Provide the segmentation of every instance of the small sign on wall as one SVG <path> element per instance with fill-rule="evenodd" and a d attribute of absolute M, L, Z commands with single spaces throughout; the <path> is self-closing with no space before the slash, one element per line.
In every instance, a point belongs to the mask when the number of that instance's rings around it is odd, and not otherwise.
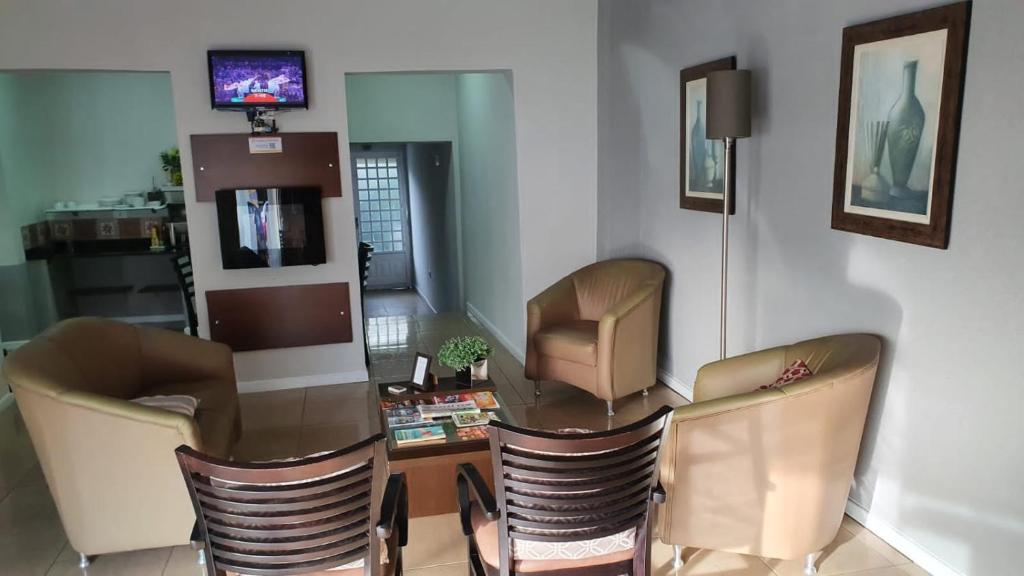
<path fill-rule="evenodd" d="M 249 145 L 249 150 L 250 154 L 266 154 L 283 153 L 282 137 L 251 137 L 248 139 Z"/>

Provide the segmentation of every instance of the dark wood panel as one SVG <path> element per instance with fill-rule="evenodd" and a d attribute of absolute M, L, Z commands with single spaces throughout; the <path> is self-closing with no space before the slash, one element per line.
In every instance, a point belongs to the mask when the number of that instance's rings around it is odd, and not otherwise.
<path fill-rule="evenodd" d="M 319 186 L 323 197 L 341 197 L 342 193 L 337 132 L 309 132 L 305 133 L 282 133 L 274 135 L 282 138 L 282 153 L 250 154 L 249 149 L 249 134 L 207 134 L 190 136 L 197 201 L 214 201 L 216 189 L 297 186 Z"/>
<path fill-rule="evenodd" d="M 226 344 L 236 351 L 257 350 L 353 342 L 349 283 L 320 284 L 207 291 L 206 298 L 212 340 Z"/>
<path fill-rule="evenodd" d="M 409 492 L 409 517 L 419 517 L 458 512 L 456 486 L 456 465 L 464 463 L 474 464 L 484 478 L 492 493 L 494 489 L 492 468 L 490 452 L 486 448 L 481 451 L 395 461 L 388 462 L 391 473 L 401 472 L 405 473 Z"/>

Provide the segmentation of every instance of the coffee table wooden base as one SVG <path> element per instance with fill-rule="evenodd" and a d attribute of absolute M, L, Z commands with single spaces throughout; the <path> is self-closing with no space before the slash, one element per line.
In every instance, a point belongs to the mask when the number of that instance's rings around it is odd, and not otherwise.
<path fill-rule="evenodd" d="M 395 460 L 390 461 L 390 472 L 405 472 L 409 494 L 409 517 L 418 517 L 458 512 L 456 489 L 456 465 L 464 463 L 474 464 L 485 479 L 493 492 L 493 475 L 489 450 L 472 452 Z"/>

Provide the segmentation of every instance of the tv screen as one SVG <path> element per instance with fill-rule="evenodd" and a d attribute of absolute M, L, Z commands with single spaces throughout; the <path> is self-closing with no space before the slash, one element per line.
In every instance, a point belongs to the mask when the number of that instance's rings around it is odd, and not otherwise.
<path fill-rule="evenodd" d="M 285 188 L 226 189 L 216 191 L 216 198 L 223 267 L 227 269 L 258 268 L 321 264 L 326 262 L 320 188 L 293 187 Z"/>
<path fill-rule="evenodd" d="M 212 105 L 214 109 L 278 108 L 308 108 L 306 84 L 305 56 L 303 51 L 232 51 L 219 50 L 208 52 L 208 59 Z"/>

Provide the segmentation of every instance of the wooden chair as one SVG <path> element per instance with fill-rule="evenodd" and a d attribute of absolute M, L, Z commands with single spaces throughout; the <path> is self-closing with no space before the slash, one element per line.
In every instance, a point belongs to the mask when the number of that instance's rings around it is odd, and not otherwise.
<path fill-rule="evenodd" d="M 407 493 L 404 474 L 388 474 L 384 437 L 380 433 L 349 448 L 288 461 L 253 463 L 236 463 L 209 457 L 183 445 L 176 452 L 197 516 L 195 539 L 203 542 L 208 576 L 235 575 L 274 576 L 309 574 L 332 576 L 359 576 L 400 575 L 402 571 L 401 548 L 407 543 Z"/>
<path fill-rule="evenodd" d="M 477 576 L 510 576 L 521 574 L 552 576 L 608 576 L 649 574 L 652 518 L 651 502 L 663 502 L 665 495 L 658 482 L 659 457 L 671 408 L 663 407 L 650 416 L 632 425 L 605 432 L 562 434 L 525 430 L 498 421 L 488 427 L 497 500 L 491 493 L 477 469 L 469 463 L 458 466 L 457 491 L 463 533 L 468 537 L 470 572 Z"/>
<path fill-rule="evenodd" d="M 186 314 L 187 332 L 193 336 L 198 336 L 198 319 L 195 307 L 195 293 L 193 269 L 188 249 L 186 245 L 183 250 L 174 254 L 171 259 L 182 294 L 184 310 Z"/>

